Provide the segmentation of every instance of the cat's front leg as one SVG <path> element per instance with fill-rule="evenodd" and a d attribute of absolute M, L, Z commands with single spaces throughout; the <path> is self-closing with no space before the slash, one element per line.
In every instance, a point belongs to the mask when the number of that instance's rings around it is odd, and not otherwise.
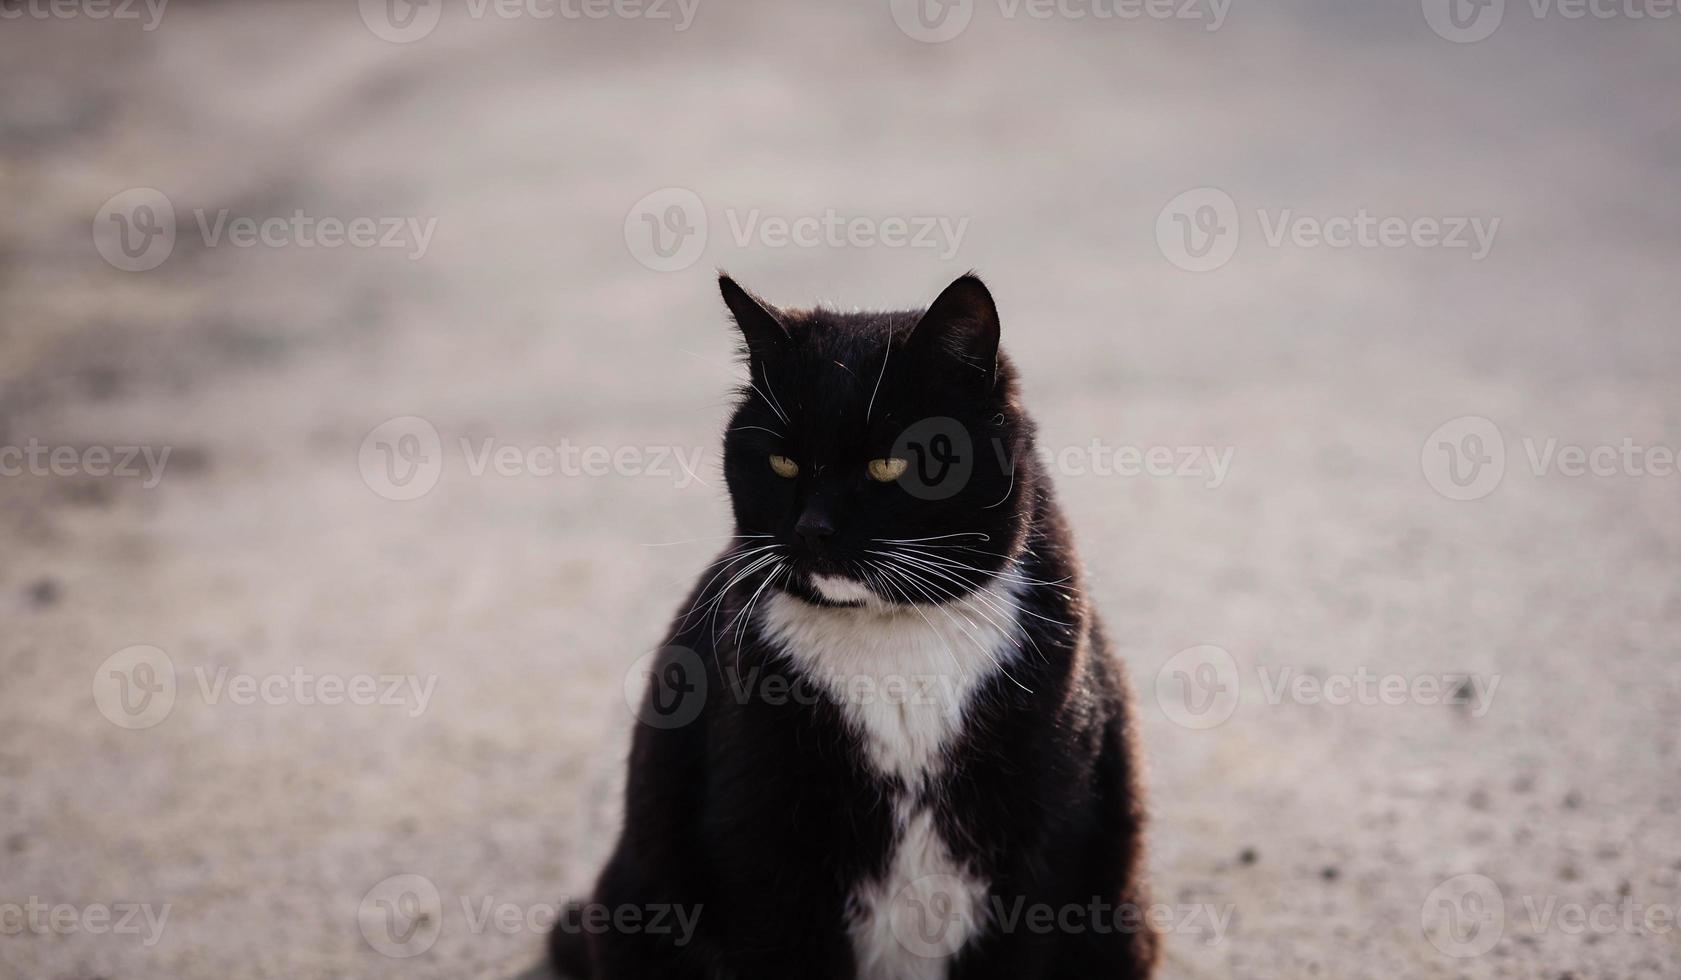
<path fill-rule="evenodd" d="M 599 921 L 582 929 L 582 958 L 588 962 L 588 973 L 577 976 L 574 980 L 637 980 L 654 977 L 676 980 L 724 980 L 725 974 L 709 967 L 718 955 L 704 932 L 704 903 L 686 903 L 677 899 L 651 869 L 640 866 L 634 857 L 620 853 L 608 864 L 599 881 L 593 906 L 603 912 Z M 573 942 L 556 933 L 555 960 L 564 977 L 569 965 L 562 944 Z M 627 927 L 622 910 L 636 910 L 636 922 Z"/>

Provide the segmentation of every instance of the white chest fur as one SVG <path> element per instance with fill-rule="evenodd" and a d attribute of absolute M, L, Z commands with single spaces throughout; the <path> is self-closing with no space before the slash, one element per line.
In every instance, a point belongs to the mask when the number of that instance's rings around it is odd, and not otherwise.
<path fill-rule="evenodd" d="M 882 776 L 899 776 L 907 789 L 894 803 L 896 837 L 886 876 L 863 883 L 854 895 L 850 927 L 861 978 L 872 980 L 940 980 L 948 974 L 949 958 L 983 926 L 986 883 L 956 861 L 937 827 L 923 790 L 945 764 L 945 754 L 961 733 L 967 707 L 978 687 L 1017 658 L 1017 600 L 1011 589 L 996 583 L 967 600 L 938 607 L 821 608 L 781 593 L 766 598 L 760 624 L 789 660 L 828 691 L 865 744 L 872 765 Z"/>

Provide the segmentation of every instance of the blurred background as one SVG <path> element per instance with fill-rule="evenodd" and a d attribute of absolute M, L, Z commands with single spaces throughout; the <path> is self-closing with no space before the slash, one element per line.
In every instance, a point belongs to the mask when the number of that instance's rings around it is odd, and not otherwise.
<path fill-rule="evenodd" d="M 716 269 L 783 305 L 914 307 L 971 267 L 991 284 L 1103 614 L 1136 683 L 1152 798 L 1151 867 L 1158 899 L 1174 909 L 1163 977 L 1673 977 L 1681 973 L 1681 782 L 1678 767 L 1681 297 L 1681 16 L 1661 0 L 1609 3 L 1032 0 L 276 2 L 0 1 L 0 977 L 514 977 L 533 967 L 555 902 L 585 894 L 611 838 L 636 668 L 729 527 L 716 447 L 735 377 Z"/>

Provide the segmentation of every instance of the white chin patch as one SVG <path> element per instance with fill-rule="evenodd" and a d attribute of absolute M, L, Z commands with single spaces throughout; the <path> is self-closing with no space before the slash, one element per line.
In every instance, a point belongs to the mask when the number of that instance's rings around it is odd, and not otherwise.
<path fill-rule="evenodd" d="M 831 602 L 852 604 L 866 602 L 875 598 L 874 593 L 861 583 L 845 578 L 815 574 L 810 576 L 811 584 L 817 593 Z"/>

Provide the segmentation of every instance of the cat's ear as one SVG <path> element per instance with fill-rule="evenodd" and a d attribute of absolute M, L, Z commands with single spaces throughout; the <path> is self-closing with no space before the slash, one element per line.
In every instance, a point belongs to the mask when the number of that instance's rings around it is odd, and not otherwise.
<path fill-rule="evenodd" d="M 925 312 L 912 333 L 910 344 L 926 354 L 954 358 L 962 365 L 977 371 L 988 385 L 995 379 L 1000 335 L 1000 323 L 994 300 L 984 283 L 973 273 L 968 273 L 951 283 Z"/>
<path fill-rule="evenodd" d="M 726 274 L 720 273 L 719 285 L 723 298 L 743 336 L 749 355 L 756 356 L 781 347 L 791 338 L 776 310 L 741 287 Z"/>

